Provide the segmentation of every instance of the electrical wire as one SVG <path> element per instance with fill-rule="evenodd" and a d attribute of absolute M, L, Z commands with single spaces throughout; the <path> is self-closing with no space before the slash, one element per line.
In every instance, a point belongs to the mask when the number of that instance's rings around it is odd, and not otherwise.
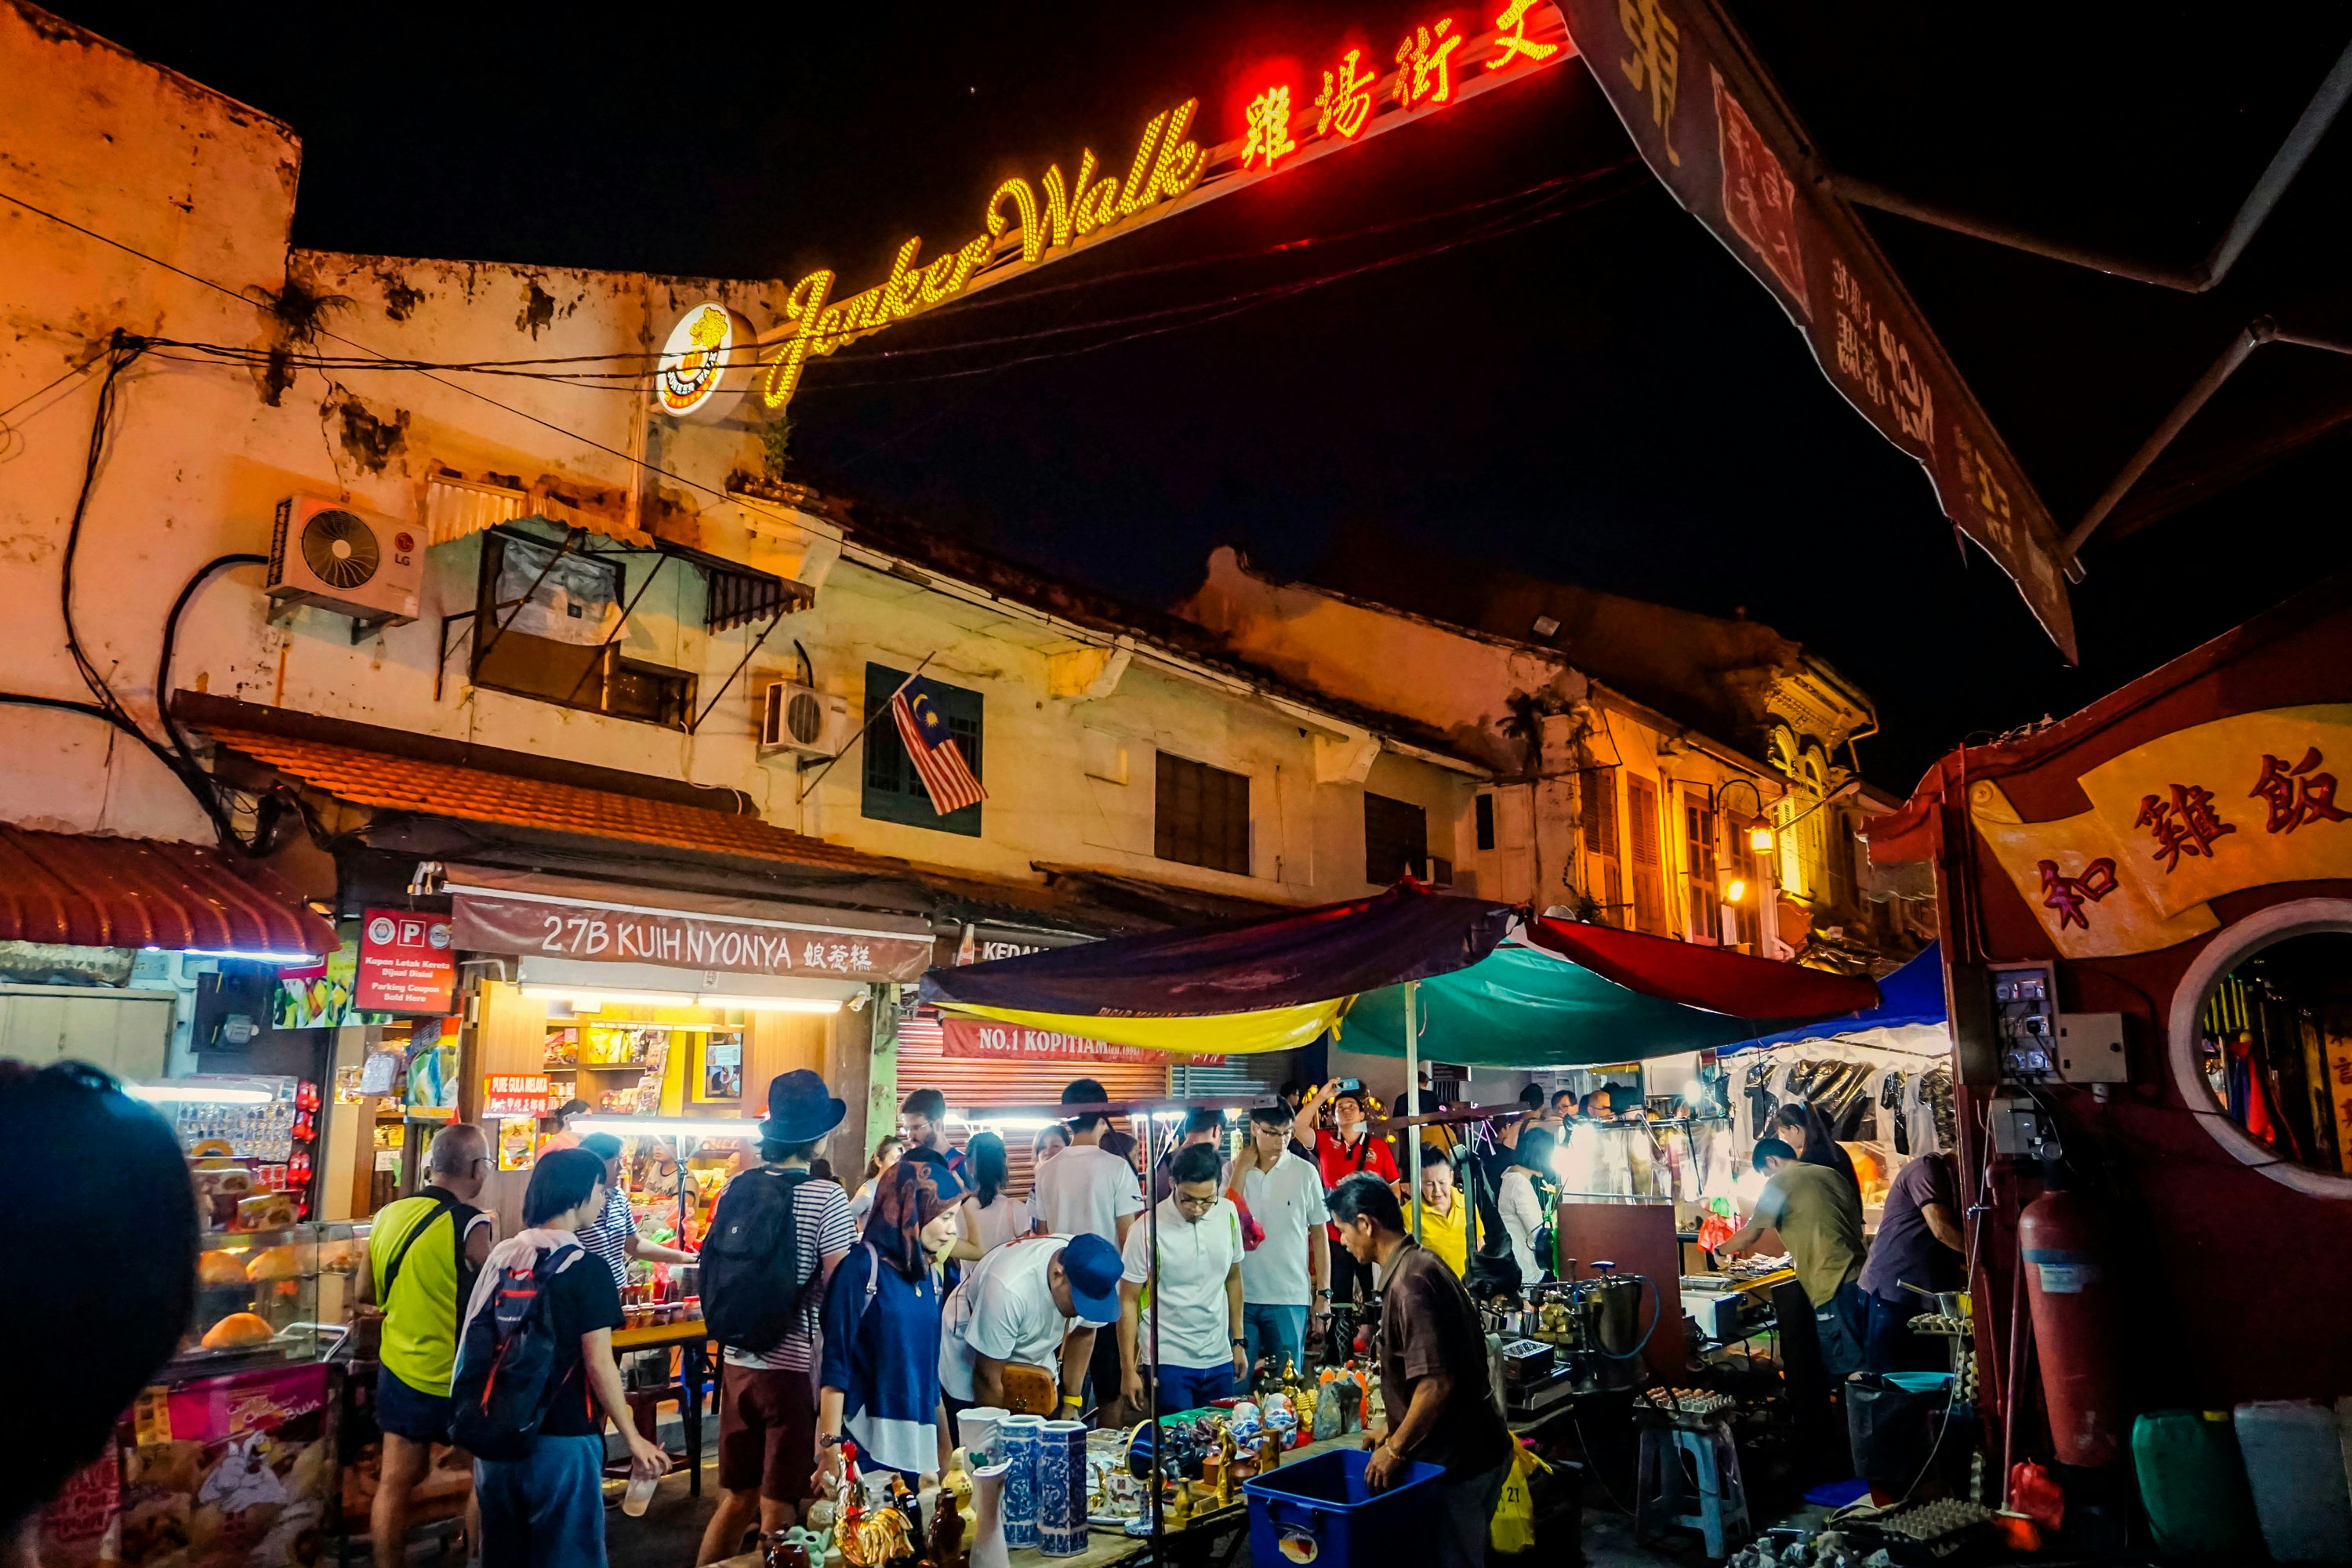
<path fill-rule="evenodd" d="M 476 389 L 445 378 L 424 362 L 402 361 L 321 326 L 318 333 L 365 357 L 349 368 L 406 370 L 446 389 L 488 405 L 515 417 L 720 502 L 730 502 L 756 511 L 765 511 L 760 505 L 661 465 L 586 437 L 576 429 L 536 416 Z M 275 314 L 271 302 L 203 277 L 26 201 L 10 192 L 0 189 L 0 197 L 28 212 L 235 300 L 266 314 Z M 922 377 L 898 378 L 906 381 L 956 379 L 1045 359 L 1067 357 L 1193 325 L 1209 324 L 1264 300 L 1254 299 L 1201 318 L 1060 353 L 1023 356 L 994 366 Z M 1320 285 L 1313 281 L 1284 286 L 1285 293 L 1265 295 L 1266 300 Z M 867 383 L 831 383 L 831 387 L 872 384 Z M 265 351 L 246 351 L 239 353 L 260 353 L 265 362 L 272 357 Z M 289 363 L 288 355 L 278 354 L 278 363 Z M 1338 276 L 1357 275 L 1362 268 Z M 1454 244 L 1473 243 L 1467 238 Z"/>

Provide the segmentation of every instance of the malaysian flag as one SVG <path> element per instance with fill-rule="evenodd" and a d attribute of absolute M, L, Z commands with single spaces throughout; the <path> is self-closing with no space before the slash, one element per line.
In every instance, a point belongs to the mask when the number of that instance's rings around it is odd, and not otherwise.
<path fill-rule="evenodd" d="M 908 680 L 891 700 L 892 712 L 907 753 L 924 784 L 937 813 L 943 816 L 983 801 L 987 795 L 963 757 L 938 700 L 938 689 L 919 676 Z"/>

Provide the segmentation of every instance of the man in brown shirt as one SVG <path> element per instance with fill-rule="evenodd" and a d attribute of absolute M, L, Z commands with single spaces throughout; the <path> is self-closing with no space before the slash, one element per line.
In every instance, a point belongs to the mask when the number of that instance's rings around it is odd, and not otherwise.
<path fill-rule="evenodd" d="M 1443 1466 L 1433 1561 L 1437 1568 L 1482 1568 L 1490 1522 L 1513 1457 L 1513 1441 L 1492 1395 L 1484 1329 L 1465 1289 L 1444 1261 L 1405 1235 L 1402 1212 L 1393 1191 L 1376 1174 L 1356 1172 L 1330 1193 L 1328 1205 L 1342 1244 L 1357 1263 L 1374 1269 L 1381 1303 L 1380 1371 L 1387 1423 L 1368 1432 L 1367 1485 L 1378 1492 L 1404 1479 L 1411 1460 Z"/>

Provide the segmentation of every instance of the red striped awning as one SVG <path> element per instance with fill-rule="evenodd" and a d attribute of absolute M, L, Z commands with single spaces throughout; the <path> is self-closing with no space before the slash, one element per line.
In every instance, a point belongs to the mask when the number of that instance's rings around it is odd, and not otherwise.
<path fill-rule="evenodd" d="M 331 923 L 300 903 L 291 889 L 263 868 L 238 864 L 218 848 L 188 843 L 31 831 L 0 826 L 0 940 L 97 947 L 152 948 L 259 954 L 317 955 L 334 952 L 340 942 Z"/>

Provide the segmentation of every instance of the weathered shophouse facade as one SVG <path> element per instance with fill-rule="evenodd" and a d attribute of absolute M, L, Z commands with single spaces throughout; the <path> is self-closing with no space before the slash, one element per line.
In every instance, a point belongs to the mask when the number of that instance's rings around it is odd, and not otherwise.
<path fill-rule="evenodd" d="M 457 1110 L 477 1115 L 488 1074 L 537 1072 L 564 986 L 785 996 L 827 1012 L 750 1011 L 740 1024 L 739 1108 L 702 1095 L 728 1075 L 705 1043 L 693 1083 L 646 1081 L 667 1113 L 740 1114 L 784 1066 L 818 1066 L 851 1101 L 857 1135 L 881 1121 L 895 1076 L 884 999 L 941 950 L 1029 945 L 1363 892 L 1395 868 L 1466 858 L 1480 763 L 1412 722 L 1292 688 L 1188 624 L 1135 610 L 770 479 L 756 426 L 678 425 L 649 411 L 639 374 L 681 313 L 713 300 L 761 323 L 777 317 L 780 286 L 289 250 L 300 149 L 289 127 L 14 0 L 0 5 L 0 144 L 9 151 L 1 202 L 0 579 L 17 615 L 0 680 L 0 833 L 18 871 L 130 840 L 171 879 L 192 863 L 310 904 L 308 931 L 383 907 L 453 922 L 463 1040 Z M 76 921 L 6 934 L 139 955 L 141 983 L 184 997 L 173 1071 L 265 1066 L 282 1030 L 237 1057 L 192 996 L 239 963 L 175 953 L 270 944 L 139 930 L 152 888 L 90 887 Z M 931 810 L 885 711 L 839 765 L 822 769 L 916 668 L 936 683 L 989 799 L 943 820 Z M 415 558 L 412 597 L 333 610 L 265 593 L 281 508 L 291 502 L 285 549 L 331 578 L 353 554 Z M 665 939 L 794 933 L 761 972 L 613 961 L 581 934 L 635 919 Z M 574 924 L 534 952 L 485 943 L 520 908 Z M 1015 1067 L 987 1083 L 1049 1100 L 1068 1068 Z M 343 1027 L 325 1068 L 350 1066 L 384 1039 L 376 1026 Z M 805 734 L 761 733 L 772 688 L 782 720 L 798 694 Z M 88 1050 L 70 1025 L 15 1054 Z M 365 1103 L 335 1110 L 338 1133 L 370 1138 Z M 492 375 L 445 367 L 489 362 L 530 374 Z M 1419 813 L 1410 836 L 1375 798 Z M 352 514 L 313 537 L 312 510 Z"/>
<path fill-rule="evenodd" d="M 1823 662 L 1766 626 L 1490 571 L 1461 585 L 1418 569 L 1415 551 L 1377 541 L 1341 555 L 1328 584 L 1276 580 L 1229 548 L 1217 550 L 1184 613 L 1223 635 L 1237 656 L 1276 670 L 1303 686 L 1411 716 L 1495 771 L 1476 804 L 1470 868 L 1480 892 L 1667 936 L 1834 967 L 1885 972 L 1933 934 L 1927 888 L 1872 873 L 1856 843 L 1858 824 L 1892 805 L 1859 779 L 1853 746 L 1877 727 L 1869 699 Z"/>

